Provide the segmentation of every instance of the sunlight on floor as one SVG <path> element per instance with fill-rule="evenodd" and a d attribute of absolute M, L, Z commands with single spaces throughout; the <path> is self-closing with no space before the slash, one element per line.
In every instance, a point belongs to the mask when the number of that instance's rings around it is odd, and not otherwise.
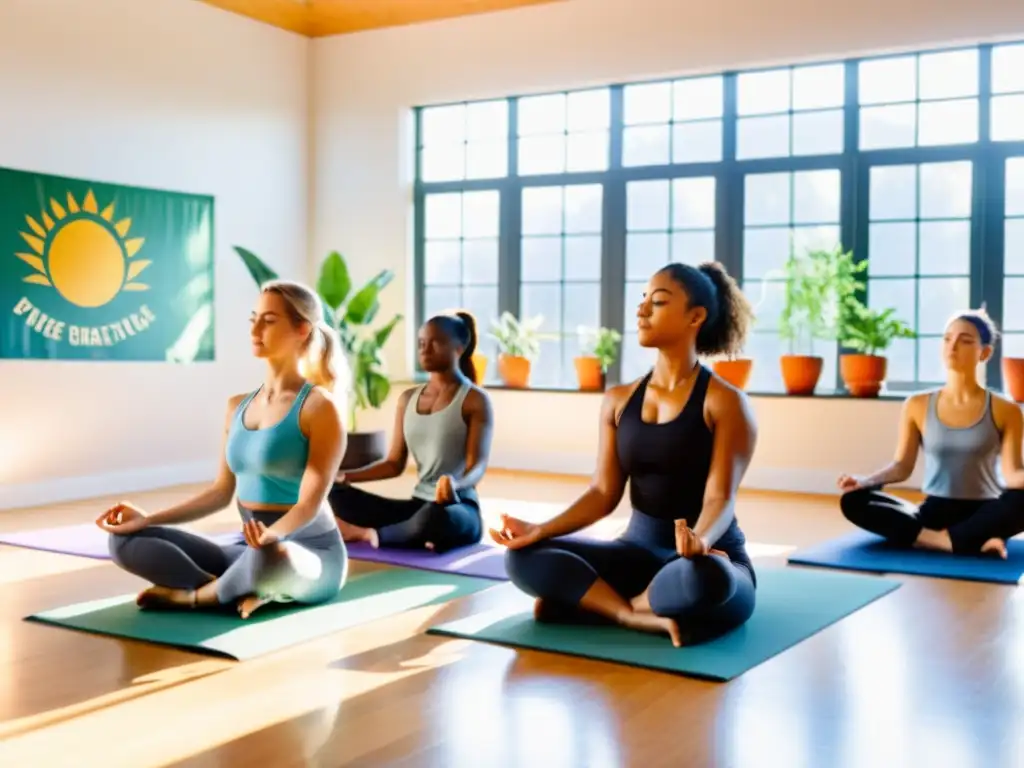
<path fill-rule="evenodd" d="M 101 567 L 109 563 L 104 561 L 40 551 L 3 546 L 0 550 L 0 585 L 17 584 L 39 578 L 61 574 L 81 572 Z"/>

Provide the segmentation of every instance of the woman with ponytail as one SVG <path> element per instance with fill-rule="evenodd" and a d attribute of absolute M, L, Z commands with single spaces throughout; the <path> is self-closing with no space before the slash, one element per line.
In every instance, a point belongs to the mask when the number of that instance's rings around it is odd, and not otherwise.
<path fill-rule="evenodd" d="M 476 374 L 472 360 L 477 341 L 476 322 L 471 314 L 463 311 L 435 316 L 421 326 L 418 336 L 418 357 L 421 368 L 428 373 L 428 381 L 403 393 L 399 399 L 391 445 L 387 457 L 378 463 L 340 475 L 329 499 L 345 541 L 365 541 L 376 547 L 426 548 L 441 552 L 480 542 L 483 531 L 477 487 L 487 468 L 493 429 L 493 413 L 488 395 L 475 383 Z M 410 453 L 417 466 L 418 480 L 410 499 L 387 498 L 356 488 L 353 484 L 398 477 L 405 471 Z"/>
<path fill-rule="evenodd" d="M 217 478 L 204 492 L 176 506 L 149 515 L 126 501 L 106 510 L 95 522 L 110 534 L 110 550 L 114 561 L 122 568 L 154 584 L 137 597 L 140 608 L 199 608 L 234 605 L 243 619 L 268 602 L 322 603 L 335 598 L 347 578 L 347 553 L 326 499 L 344 455 L 345 438 L 339 413 L 331 395 L 337 376 L 338 340 L 332 328 L 325 323 L 320 299 L 307 286 L 283 280 L 264 284 L 250 322 L 253 354 L 267 362 L 264 384 L 253 392 L 234 396 L 228 401 L 224 447 Z M 243 528 L 236 542 L 226 545 L 172 526 L 208 516 L 226 507 L 236 495 Z"/>
<path fill-rule="evenodd" d="M 698 357 L 740 350 L 753 313 L 737 284 L 714 262 L 695 267 L 676 263 L 662 268 L 650 280 L 637 310 L 638 343 L 659 352 L 653 370 L 638 381 L 608 390 L 601 409 L 597 467 L 591 487 L 562 514 L 540 525 L 505 516 L 491 537 L 508 548 L 505 561 L 512 582 L 536 599 L 535 616 L 540 621 L 610 621 L 641 631 L 667 634 L 675 646 L 705 641 L 741 626 L 752 614 L 755 602 L 755 575 L 735 513 L 736 493 L 756 446 L 756 427 L 746 396 L 702 366 Z M 628 479 L 633 512 L 626 532 L 614 542 L 565 537 L 612 513 L 621 499 Z"/>

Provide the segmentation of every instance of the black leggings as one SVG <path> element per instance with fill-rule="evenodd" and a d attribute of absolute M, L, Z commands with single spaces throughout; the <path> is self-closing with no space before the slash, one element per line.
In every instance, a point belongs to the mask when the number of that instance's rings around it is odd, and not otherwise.
<path fill-rule="evenodd" d="M 569 538 L 556 538 L 506 553 L 506 567 L 512 583 L 528 594 L 569 610 L 554 610 L 568 617 L 575 617 L 573 610 L 598 578 L 603 580 L 625 599 L 629 600 L 647 590 L 652 611 L 658 615 L 675 619 L 685 642 L 689 644 L 707 641 L 731 631 L 747 621 L 755 608 L 755 578 L 751 567 L 716 555 L 703 556 L 690 559 L 626 540 L 598 541 Z"/>
<path fill-rule="evenodd" d="M 848 492 L 841 497 L 840 504 L 844 516 L 858 527 L 881 536 L 899 546 L 911 547 L 923 529 L 948 531 L 954 552 L 960 554 L 978 554 L 985 542 L 993 538 L 1006 540 L 1024 531 L 1024 490 L 1008 489 L 995 499 L 985 500 L 952 499 L 930 496 L 919 506 L 872 488 Z"/>
<path fill-rule="evenodd" d="M 414 498 L 397 499 L 380 496 L 350 485 L 335 485 L 329 496 L 329 503 L 338 518 L 353 525 L 376 530 L 381 547 L 408 548 L 423 548 L 427 543 L 431 543 L 435 552 L 441 552 L 478 543 L 483 536 L 483 525 L 478 503 L 472 498 L 464 498 L 460 502 L 446 505 Z"/>

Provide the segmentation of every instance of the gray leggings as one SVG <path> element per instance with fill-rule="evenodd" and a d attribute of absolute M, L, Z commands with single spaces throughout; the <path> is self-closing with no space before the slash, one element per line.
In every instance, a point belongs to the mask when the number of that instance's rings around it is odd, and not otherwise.
<path fill-rule="evenodd" d="M 217 578 L 216 592 L 219 603 L 230 604 L 244 597 L 254 595 L 271 602 L 321 603 L 335 598 L 346 581 L 348 565 L 347 551 L 329 509 L 324 507 L 313 522 L 284 543 L 284 553 L 278 554 L 249 547 L 240 533 L 237 542 L 221 545 L 205 537 L 173 527 L 155 526 L 127 535 L 110 535 L 109 547 L 112 558 L 121 568 L 158 586 L 194 590 Z M 253 512 L 240 507 L 243 520 L 254 518 L 268 527 L 281 517 L 281 513 Z M 330 527 L 325 529 L 325 518 Z"/>

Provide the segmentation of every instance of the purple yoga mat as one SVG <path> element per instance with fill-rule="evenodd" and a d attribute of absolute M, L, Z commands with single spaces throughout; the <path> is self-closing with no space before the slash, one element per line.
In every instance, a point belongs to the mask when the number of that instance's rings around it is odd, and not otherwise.
<path fill-rule="evenodd" d="M 106 534 L 93 523 L 79 525 L 15 532 L 0 533 L 0 544 L 97 559 L 110 559 Z M 240 532 L 230 532 L 213 535 L 205 534 L 218 543 L 225 544 L 239 540 Z"/>
<path fill-rule="evenodd" d="M 461 548 L 440 555 L 427 550 L 375 549 L 367 544 L 361 542 L 347 545 L 350 557 L 354 560 L 367 561 L 397 566 L 426 570 L 452 573 L 504 581 L 508 579 L 504 564 L 504 548 L 480 544 Z"/>

